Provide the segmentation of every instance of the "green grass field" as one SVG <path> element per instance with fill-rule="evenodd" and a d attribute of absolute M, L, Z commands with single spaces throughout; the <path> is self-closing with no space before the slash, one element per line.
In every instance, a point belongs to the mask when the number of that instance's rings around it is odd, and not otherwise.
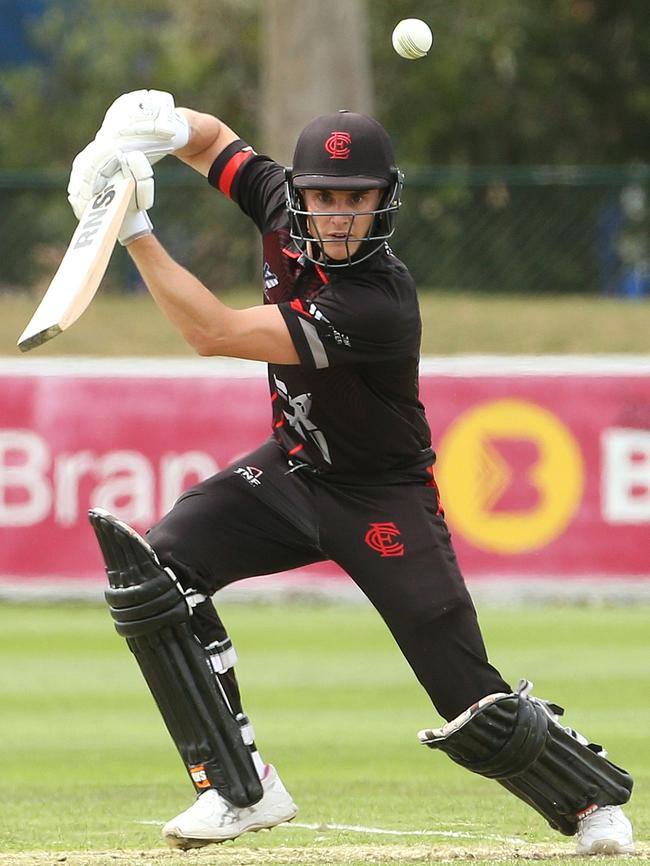
<path fill-rule="evenodd" d="M 572 855 L 573 842 L 552 832 L 542 819 L 496 784 L 463 771 L 442 755 L 417 745 L 416 731 L 437 719 L 377 616 L 363 605 L 245 604 L 225 601 L 221 608 L 240 655 L 239 676 L 263 756 L 277 765 L 301 808 L 295 824 L 187 854 L 165 850 L 158 825 L 191 803 L 192 789 L 134 662 L 103 608 L 93 605 L 0 605 L 0 813 L 0 863 L 7 866 L 65 863 L 69 866 L 188 864 L 337 864 L 457 862 L 478 864 L 519 859 L 585 863 Z M 512 682 L 524 674 L 536 682 L 536 692 L 571 709 L 566 721 L 609 747 L 611 759 L 634 772 L 637 789 L 627 811 L 634 822 L 643 860 L 650 858 L 650 779 L 648 662 L 650 643 L 647 607 L 539 607 L 480 611 L 491 658 Z"/>
<path fill-rule="evenodd" d="M 453 354 L 476 353 L 499 354 L 650 353 L 650 300 L 635 301 L 591 296 L 561 296 L 555 297 L 474 295 L 454 292 L 424 292 L 420 294 L 423 322 L 423 354 Z M 147 295 L 120 296 L 100 293 L 81 320 L 64 334 L 32 352 L 29 356 L 78 355 L 114 356 L 127 355 L 191 356 L 192 352 L 163 317 Z M 20 356 L 16 342 L 30 318 L 45 287 L 31 295 L 0 295 L 0 356 Z M 244 290 L 224 296 L 224 301 L 235 308 L 260 303 L 260 293 Z"/>

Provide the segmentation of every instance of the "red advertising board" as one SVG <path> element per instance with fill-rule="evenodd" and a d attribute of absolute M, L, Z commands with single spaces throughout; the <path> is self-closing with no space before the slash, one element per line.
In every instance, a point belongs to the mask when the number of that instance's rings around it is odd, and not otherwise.
<path fill-rule="evenodd" d="M 438 456 L 437 476 L 459 560 L 467 578 L 647 578 L 650 567 L 650 359 L 554 359 L 464 358 L 425 360 L 422 366 L 421 390 Z M 44 579 L 101 582 L 102 564 L 85 514 L 90 505 L 102 505 L 142 531 L 164 513 L 182 490 L 251 450 L 269 435 L 270 412 L 263 365 L 207 359 L 173 362 L 26 359 L 0 362 L 0 578 L 26 584 Z M 335 567 L 319 565 L 311 570 L 314 579 L 336 577 Z"/>

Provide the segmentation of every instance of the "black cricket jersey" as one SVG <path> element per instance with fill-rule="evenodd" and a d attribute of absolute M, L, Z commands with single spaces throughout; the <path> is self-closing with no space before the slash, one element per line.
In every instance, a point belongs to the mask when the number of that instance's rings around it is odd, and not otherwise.
<path fill-rule="evenodd" d="M 421 334 L 421 322 L 415 284 L 405 265 L 386 246 L 364 261 L 342 268 L 329 268 L 307 261 L 290 238 L 284 187 L 284 168 L 269 158 L 257 154 L 241 139 L 228 146 L 211 167 L 208 182 L 234 201 L 255 224 L 262 235 L 264 302 L 279 305 L 300 359 L 300 365 L 267 365 L 273 412 L 273 436 L 296 466 L 303 463 L 325 478 L 339 483 L 384 484 L 430 479 L 434 458 L 428 424 L 418 394 L 418 370 Z"/>

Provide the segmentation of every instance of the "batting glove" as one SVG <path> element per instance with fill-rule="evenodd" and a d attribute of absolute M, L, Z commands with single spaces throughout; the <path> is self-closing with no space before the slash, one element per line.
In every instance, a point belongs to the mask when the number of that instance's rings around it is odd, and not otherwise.
<path fill-rule="evenodd" d="M 93 141 L 77 155 L 73 161 L 71 172 L 67 189 L 69 202 L 78 220 L 81 218 L 88 204 L 105 186 L 110 176 L 103 168 L 118 154 L 113 143 Z"/>
<path fill-rule="evenodd" d="M 153 171 L 146 155 L 138 150 L 124 154 L 120 154 L 118 168 L 125 177 L 131 177 L 135 182 L 134 192 L 128 207 L 118 235 L 118 240 L 124 247 L 139 238 L 152 233 L 154 228 L 147 212 L 154 204 L 154 186 Z"/>
<path fill-rule="evenodd" d="M 146 211 L 153 206 L 155 189 L 152 168 L 146 156 L 138 151 L 123 153 L 115 149 L 112 143 L 94 140 L 74 158 L 68 188 L 68 199 L 77 219 L 81 218 L 89 202 L 102 191 L 116 173 L 121 172 L 135 181 L 135 190 L 117 239 L 124 245 L 152 231 L 152 225 Z"/>
<path fill-rule="evenodd" d="M 117 98 L 109 108 L 95 139 L 102 141 L 111 141 L 121 152 L 138 151 L 145 153 L 151 165 L 188 143 L 190 134 L 188 123 L 184 116 L 176 110 L 173 95 L 167 92 L 155 90 L 138 90 L 123 95 Z"/>

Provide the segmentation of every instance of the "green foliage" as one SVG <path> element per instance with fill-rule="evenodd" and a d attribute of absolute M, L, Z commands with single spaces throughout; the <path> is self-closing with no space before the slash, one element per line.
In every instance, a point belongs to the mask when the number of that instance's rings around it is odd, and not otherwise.
<path fill-rule="evenodd" d="M 367 0 L 378 113 L 395 135 L 402 161 L 418 164 L 602 163 L 647 160 L 650 144 L 650 89 L 646 72 L 650 66 L 650 24 L 646 0 L 524 0 Z M 32 25 L 32 38 L 44 62 L 3 70 L 0 92 L 4 121 L 0 128 L 0 149 L 5 167 L 65 165 L 94 133 L 109 103 L 121 93 L 140 87 L 172 90 L 180 103 L 221 115 L 244 136 L 254 140 L 259 112 L 260 48 L 265 35 L 260 32 L 260 0 L 127 0 L 71 0 L 51 4 L 46 14 Z M 434 47 L 426 60 L 411 62 L 398 57 L 390 47 L 390 33 L 400 18 L 418 16 L 429 22 L 435 33 Z M 333 13 L 331 32 L 313 35 L 314 39 L 342 38 Z M 300 89 L 300 81 L 287 83 L 287 94 Z M 295 3 L 294 16 L 300 16 L 301 4 Z"/>
<path fill-rule="evenodd" d="M 440 0 L 397 0 L 371 3 L 378 107 L 382 118 L 394 132 L 403 161 L 417 163 L 490 164 L 563 163 L 568 164 L 646 161 L 650 146 L 650 93 L 647 71 L 650 66 L 650 22 L 646 0 L 613 3 L 609 0 L 457 0 L 451 3 Z M 435 32 L 434 46 L 428 59 L 409 63 L 388 50 L 388 34 L 402 17 L 422 17 Z"/>
<path fill-rule="evenodd" d="M 252 0 L 146 0 L 111 0 L 70 0 L 64 3 L 53 3 L 32 26 L 32 39 L 44 62 L 5 70 L 0 81 L 0 103 L 5 106 L 5 121 L 0 127 L 0 151 L 6 154 L 3 167 L 68 166 L 75 154 L 93 137 L 109 104 L 122 93 L 139 88 L 173 90 L 179 104 L 237 119 L 244 136 L 254 128 L 258 72 L 257 67 L 257 4 Z"/>
<path fill-rule="evenodd" d="M 647 293 L 648 255 L 648 166 L 629 165 L 608 179 L 601 172 L 572 178 L 512 174 L 527 164 L 639 163 L 650 153 L 650 21 L 645 0 L 461 0 L 367 0 L 377 113 L 391 131 L 408 184 L 394 251 L 406 261 L 419 284 L 473 292 L 550 294 L 620 294 L 633 277 Z M 264 75 L 261 0 L 113 0 L 52 0 L 43 16 L 32 21 L 32 40 L 41 61 L 4 69 L 0 81 L 2 175 L 0 179 L 0 291 L 36 286 L 51 276 L 75 225 L 62 192 L 72 158 L 93 136 L 108 106 L 121 93 L 138 88 L 169 89 L 180 103 L 221 116 L 248 141 L 260 141 L 260 79 Z M 167 160 L 157 172 L 157 203 L 152 215 L 156 229 L 174 256 L 213 288 L 230 287 L 256 279 L 258 251 L 253 232 L 236 208 L 226 208 L 188 168 Z M 435 44 L 428 58 L 413 62 L 398 57 L 390 46 L 390 32 L 401 17 L 421 16 L 435 29 Z M 58 190 L 49 197 L 41 175 L 22 180 L 16 169 L 58 171 Z M 328 28 L 308 37 L 323 42 L 346 39 L 333 8 Z M 124 287 L 135 280 L 125 257 L 106 280 Z M 286 100 L 301 100 L 301 79 L 285 83 Z M 285 26 L 300 30 L 301 3 Z M 625 199 L 637 198 L 636 215 L 626 212 Z M 342 74 L 318 68 L 311 59 L 310 74 Z M 441 167 L 460 175 L 440 177 Z"/>

